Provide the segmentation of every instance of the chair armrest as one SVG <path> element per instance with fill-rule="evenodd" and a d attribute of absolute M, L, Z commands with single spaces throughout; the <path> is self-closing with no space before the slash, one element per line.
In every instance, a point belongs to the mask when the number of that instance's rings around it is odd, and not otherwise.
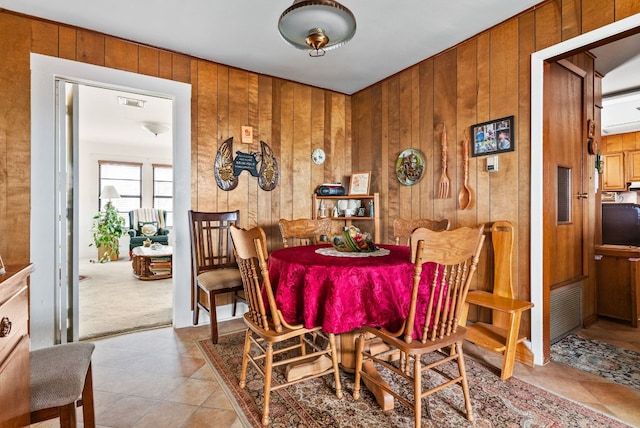
<path fill-rule="evenodd" d="M 129 229 L 127 233 L 128 233 L 130 237 L 136 237 L 137 235 L 137 231 L 133 229 Z"/>
<path fill-rule="evenodd" d="M 467 295 L 466 302 L 472 304 L 503 312 L 510 313 L 525 311 L 533 307 L 533 303 L 526 301 L 497 296 L 487 292 L 481 291 L 470 291 Z"/>
<path fill-rule="evenodd" d="M 163 229 L 159 230 L 157 234 L 160 235 L 169 235 L 170 231 L 171 230 L 166 229 Z"/>

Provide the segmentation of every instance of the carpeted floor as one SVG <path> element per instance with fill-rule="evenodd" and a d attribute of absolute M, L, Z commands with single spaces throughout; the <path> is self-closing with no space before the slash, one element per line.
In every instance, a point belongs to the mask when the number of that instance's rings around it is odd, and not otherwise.
<path fill-rule="evenodd" d="M 123 333 L 136 330 L 171 325 L 172 319 L 172 279 L 142 281 L 134 277 L 130 260 L 122 257 L 118 261 L 106 263 L 94 263 L 87 259 L 79 261 L 79 273 L 80 277 L 79 288 L 79 339 L 86 339 Z"/>
<path fill-rule="evenodd" d="M 640 354 L 632 351 L 591 339 L 587 339 L 575 334 L 570 334 L 551 346 L 551 361 L 566 365 L 585 372 L 593 374 L 614 382 L 640 390 Z"/>
<path fill-rule="evenodd" d="M 447 388 L 430 397 L 431 419 L 423 418 L 422 427 L 455 427 L 466 426 L 489 427 L 523 426 L 530 427 L 626 427 L 622 423 L 515 378 L 504 381 L 468 356 L 466 362 L 475 422 L 470 424 L 465 418 L 463 397 L 460 387 Z M 412 412 L 397 402 L 394 411 L 384 413 L 364 387 L 360 401 L 354 401 L 352 397 L 353 385 L 353 376 L 343 372 L 341 377 L 344 396 L 341 400 L 336 399 L 331 375 L 287 387 L 272 393 L 271 414 L 273 426 L 284 427 L 413 427 Z M 249 367 L 246 389 L 239 389 L 238 382 L 244 333 L 236 333 L 221 337 L 218 345 L 213 345 L 208 339 L 197 342 L 201 350 L 222 384 L 226 385 L 226 392 L 237 407 L 238 413 L 244 414 L 251 426 L 260 427 L 261 408 L 263 399 L 262 380 L 253 367 Z M 274 382 L 279 382 L 284 374 L 274 375 Z"/>

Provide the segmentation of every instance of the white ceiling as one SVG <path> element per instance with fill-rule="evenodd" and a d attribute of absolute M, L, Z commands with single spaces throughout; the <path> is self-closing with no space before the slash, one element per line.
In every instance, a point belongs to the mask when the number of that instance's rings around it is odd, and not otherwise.
<path fill-rule="evenodd" d="M 294 2 L 290 0 L 235 0 L 231 1 L 193 0 L 182 2 L 167 0 L 113 0 L 106 2 L 91 0 L 0 0 L 0 7 L 26 14 L 97 31 L 126 39 L 263 74 L 274 76 L 348 94 L 354 93 L 463 41 L 476 34 L 538 4 L 541 0 L 398 0 L 341 0 L 354 13 L 357 21 L 357 30 L 353 39 L 342 47 L 328 51 L 323 58 L 310 58 L 305 51 L 293 48 L 282 40 L 277 29 L 278 16 Z M 626 76 L 640 76 L 640 43 L 630 41 L 614 47 L 603 47 L 596 53 L 598 70 L 606 74 L 603 83 L 603 92 L 622 91 L 640 84 L 626 81 Z M 85 114 L 85 120 L 98 120 L 100 128 L 92 138 L 117 138 L 109 133 L 126 125 L 108 123 L 110 112 L 96 106 L 95 115 Z M 138 118 L 125 115 L 132 130 L 154 136 L 141 128 L 143 121 L 170 122 L 170 116 L 148 116 L 153 109 L 145 109 Z M 614 120 L 620 122 L 621 113 L 613 113 Z M 84 129 L 94 127 L 90 122 Z M 630 115 L 635 114 L 625 105 Z"/>

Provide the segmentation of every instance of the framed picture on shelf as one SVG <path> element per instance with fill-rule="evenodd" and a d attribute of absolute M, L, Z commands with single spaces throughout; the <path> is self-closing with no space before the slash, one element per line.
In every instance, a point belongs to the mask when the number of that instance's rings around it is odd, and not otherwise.
<path fill-rule="evenodd" d="M 351 175 L 349 190 L 349 195 L 369 195 L 370 181 L 371 172 L 358 172 Z"/>
<path fill-rule="evenodd" d="M 503 152 L 514 151 L 514 116 L 510 116 L 494 120 L 473 125 L 471 128 L 471 134 L 473 138 L 472 151 L 472 157 L 502 153 Z"/>

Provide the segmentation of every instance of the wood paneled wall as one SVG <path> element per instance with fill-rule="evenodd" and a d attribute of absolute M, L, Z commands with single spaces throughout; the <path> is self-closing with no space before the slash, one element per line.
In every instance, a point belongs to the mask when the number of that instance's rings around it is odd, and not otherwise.
<path fill-rule="evenodd" d="M 508 220 L 514 223 L 517 231 L 513 275 L 519 298 L 529 299 L 529 279 L 530 101 L 530 53 L 639 12 L 638 0 L 549 0 L 530 10 L 360 92 L 349 96 L 221 65 L 88 31 L 0 10 L 0 94 L 0 210 L 0 253 L 8 264 L 29 262 L 30 188 L 30 148 L 30 83 L 29 52 L 33 52 L 185 82 L 192 84 L 192 208 L 200 210 L 241 209 L 243 226 L 265 225 L 273 247 L 278 247 L 277 220 L 281 217 L 311 216 L 311 193 L 318 184 L 328 181 L 345 181 L 352 171 L 372 171 L 372 190 L 381 192 L 382 242 L 390 242 L 390 221 L 394 216 L 449 218 L 453 226 Z M 464 132 L 471 124 L 514 114 L 516 151 L 499 155 L 499 173 L 485 173 L 485 158 L 471 158 L 470 180 L 474 201 L 466 211 L 457 210 L 457 196 L 462 178 L 461 140 Z M 236 190 L 226 193 L 217 188 L 213 175 L 213 165 L 218 143 L 234 136 L 234 150 L 256 151 L 262 139 L 273 148 L 280 164 L 280 183 L 273 192 L 259 190 L 256 180 L 244 173 Z M 420 183 L 411 187 L 402 186 L 395 178 L 394 163 L 401 149 L 417 147 L 426 155 L 426 172 Z M 440 134 L 438 126 L 446 122 L 449 144 L 449 175 L 452 181 L 452 198 L 435 199 L 437 181 L 440 174 Z M 490 256 L 485 250 L 478 276 L 479 288 L 486 288 L 491 279 Z M 242 124 L 254 127 L 254 142 L 249 147 L 239 144 Z M 322 167 L 312 164 L 310 154 L 314 147 L 323 147 L 328 159 Z"/>
<path fill-rule="evenodd" d="M 352 96 L 353 126 L 353 170 L 372 170 L 374 190 L 381 193 L 381 210 L 384 242 L 390 242 L 392 235 L 392 219 L 397 216 L 416 218 L 448 218 L 453 227 L 506 220 L 517 226 L 513 257 L 513 278 L 517 296 L 522 299 L 530 299 L 530 185 L 530 58 L 532 53 L 583 33 L 640 12 L 640 2 L 629 0 L 554 0 L 545 2 L 529 11 L 500 24 L 448 50 L 411 67 Z M 515 152 L 499 154 L 499 172 L 486 173 L 486 157 L 471 158 L 469 169 L 469 183 L 474 200 L 464 212 L 458 208 L 458 193 L 462 185 L 463 173 L 462 141 L 464 133 L 474 124 L 510 115 L 515 115 Z M 395 174 L 395 162 L 400 152 L 409 147 L 420 149 L 426 158 L 426 171 L 420 183 L 409 187 L 399 184 Z M 448 138 L 448 171 L 452 186 L 451 198 L 437 199 L 437 187 L 441 169 L 440 125 L 446 123 Z M 490 289 L 492 281 L 491 242 L 487 239 L 477 276 L 477 288 Z M 522 326 L 528 326 L 528 318 Z"/>

